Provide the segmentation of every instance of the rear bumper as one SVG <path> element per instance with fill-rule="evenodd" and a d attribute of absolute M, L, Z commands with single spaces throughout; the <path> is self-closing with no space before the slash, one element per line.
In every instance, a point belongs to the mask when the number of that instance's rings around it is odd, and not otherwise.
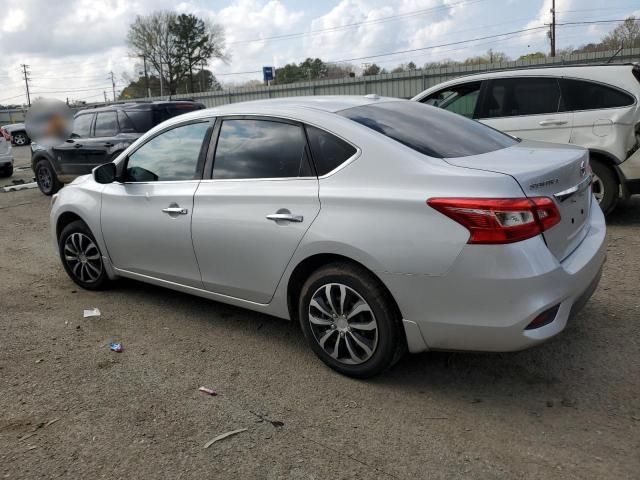
<path fill-rule="evenodd" d="M 523 349 L 537 344 L 554 336 L 564 329 L 570 316 L 575 315 L 591 296 L 599 281 L 606 253 L 606 227 L 604 217 L 599 208 L 593 208 L 589 220 L 589 230 L 583 241 L 569 257 L 560 262 L 551 254 L 540 236 L 510 245 L 466 245 L 447 275 L 435 277 L 389 274 L 381 274 L 382 278 L 396 300 L 403 315 L 409 348 L 413 352 L 429 349 L 483 351 L 510 351 Z M 559 307 L 554 320 L 538 329 L 525 330 L 531 321 L 541 313 L 555 306 Z M 406 328 L 414 323 L 418 328 Z M 414 338 L 419 330 L 421 338 Z"/>

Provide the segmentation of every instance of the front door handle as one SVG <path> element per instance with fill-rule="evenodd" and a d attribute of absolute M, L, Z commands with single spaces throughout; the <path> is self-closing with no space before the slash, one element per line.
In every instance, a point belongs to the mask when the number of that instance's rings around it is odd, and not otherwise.
<path fill-rule="evenodd" d="M 267 219 L 272 220 L 278 222 L 282 221 L 295 222 L 303 222 L 303 215 L 297 215 L 289 213 L 276 213 L 272 214 L 266 216 Z"/>
<path fill-rule="evenodd" d="M 540 127 L 541 126 L 557 126 L 564 125 L 568 123 L 567 121 L 548 119 L 550 120 L 544 120 L 539 122 Z"/>
<path fill-rule="evenodd" d="M 74 146 L 74 148 L 81 148 L 82 146 L 82 144 L 75 143 Z"/>
<path fill-rule="evenodd" d="M 112 147 L 115 145 L 112 143 L 104 143 L 104 146 L 107 147 Z"/>
<path fill-rule="evenodd" d="M 188 213 L 188 209 L 179 207 L 168 207 L 161 210 L 164 212 L 170 214 L 176 214 L 185 215 Z"/>

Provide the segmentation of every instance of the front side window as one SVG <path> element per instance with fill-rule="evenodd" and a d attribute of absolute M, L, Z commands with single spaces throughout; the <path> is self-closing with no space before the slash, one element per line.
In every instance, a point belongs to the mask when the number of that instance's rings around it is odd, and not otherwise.
<path fill-rule="evenodd" d="M 575 111 L 623 107 L 633 105 L 634 101 L 633 97 L 619 90 L 600 84 L 588 81 L 568 79 L 562 79 L 561 81 L 563 96 L 564 111 Z"/>
<path fill-rule="evenodd" d="M 94 137 L 105 137 L 114 136 L 118 134 L 118 124 L 116 116 L 116 112 L 103 112 L 97 114 L 96 122 L 94 130 Z"/>
<path fill-rule="evenodd" d="M 95 114 L 83 114 L 75 117 L 73 125 L 73 130 L 71 136 L 73 138 L 85 138 L 90 136 L 90 131 L 91 125 Z"/>
<path fill-rule="evenodd" d="M 222 122 L 216 148 L 213 171 L 213 179 L 239 179 L 305 177 L 311 175 L 311 169 L 305 151 L 305 143 L 303 131 L 300 126 L 282 122 L 267 120 L 239 119 L 229 119 Z"/>
<path fill-rule="evenodd" d="M 353 146 L 331 134 L 315 127 L 305 126 L 307 135 L 317 175 L 322 176 L 332 171 L 353 156 L 357 151 Z"/>
<path fill-rule="evenodd" d="M 453 86 L 435 93 L 426 98 L 423 103 L 445 109 L 451 112 L 459 114 L 469 118 L 473 117 L 476 107 L 481 86 L 481 82 L 474 82 L 467 84 Z"/>
<path fill-rule="evenodd" d="M 337 113 L 395 140 L 423 154 L 438 158 L 450 158 L 477 155 L 509 147 L 517 143 L 516 139 L 478 122 L 450 112 L 412 101 L 387 101 L 383 102 L 345 109 Z"/>
<path fill-rule="evenodd" d="M 559 111 L 561 95 L 558 80 L 554 78 L 535 78 L 525 77 L 523 78 L 514 78 L 494 79 L 489 82 L 484 102 L 485 104 L 481 117 L 486 118 L 495 118 L 513 116 L 520 116 L 555 113 Z"/>
<path fill-rule="evenodd" d="M 180 126 L 164 132 L 154 137 L 129 156 L 126 172 L 126 181 L 136 182 L 171 181 L 188 180 L 199 178 L 198 163 L 203 142 L 209 126 L 208 121 Z"/>

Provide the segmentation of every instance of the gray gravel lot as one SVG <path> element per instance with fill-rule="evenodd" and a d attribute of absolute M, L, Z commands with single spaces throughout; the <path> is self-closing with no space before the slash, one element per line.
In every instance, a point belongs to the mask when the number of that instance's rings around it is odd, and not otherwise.
<path fill-rule="evenodd" d="M 409 478 L 617 478 L 637 478 L 640 470 L 640 294 L 640 199 L 624 202 L 610 220 L 608 258 L 600 288 L 578 318 L 562 334 L 546 344 L 524 352 L 503 354 L 430 353 L 406 357 L 382 377 L 362 382 L 340 376 L 324 366 L 305 345 L 298 326 L 277 319 L 136 282 L 123 281 L 107 292 L 83 292 L 66 276 L 53 249 L 48 230 L 49 199 L 36 190 L 0 194 L 0 474 L 6 478 L 262 478 L 266 479 Z M 241 428 L 248 430 L 204 448 L 205 443 L 219 434 Z M 82 319 L 82 310 L 95 306 L 103 312 L 100 319 Z M 28 165 L 29 147 L 16 148 L 17 165 Z M 110 339 L 124 343 L 124 353 L 116 354 L 107 349 Z M 213 387 L 220 394 L 212 398 L 196 391 L 201 386 Z M 13 177 L 29 179 L 32 173 L 28 170 Z"/>

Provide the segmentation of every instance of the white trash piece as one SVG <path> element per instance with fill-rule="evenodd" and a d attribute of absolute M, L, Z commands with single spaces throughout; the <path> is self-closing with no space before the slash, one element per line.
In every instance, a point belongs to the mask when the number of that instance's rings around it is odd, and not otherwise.
<path fill-rule="evenodd" d="M 100 311 L 97 307 L 93 307 L 95 308 L 89 310 L 85 309 L 84 312 L 84 318 L 91 317 L 99 317 L 101 316 L 101 312 Z"/>

